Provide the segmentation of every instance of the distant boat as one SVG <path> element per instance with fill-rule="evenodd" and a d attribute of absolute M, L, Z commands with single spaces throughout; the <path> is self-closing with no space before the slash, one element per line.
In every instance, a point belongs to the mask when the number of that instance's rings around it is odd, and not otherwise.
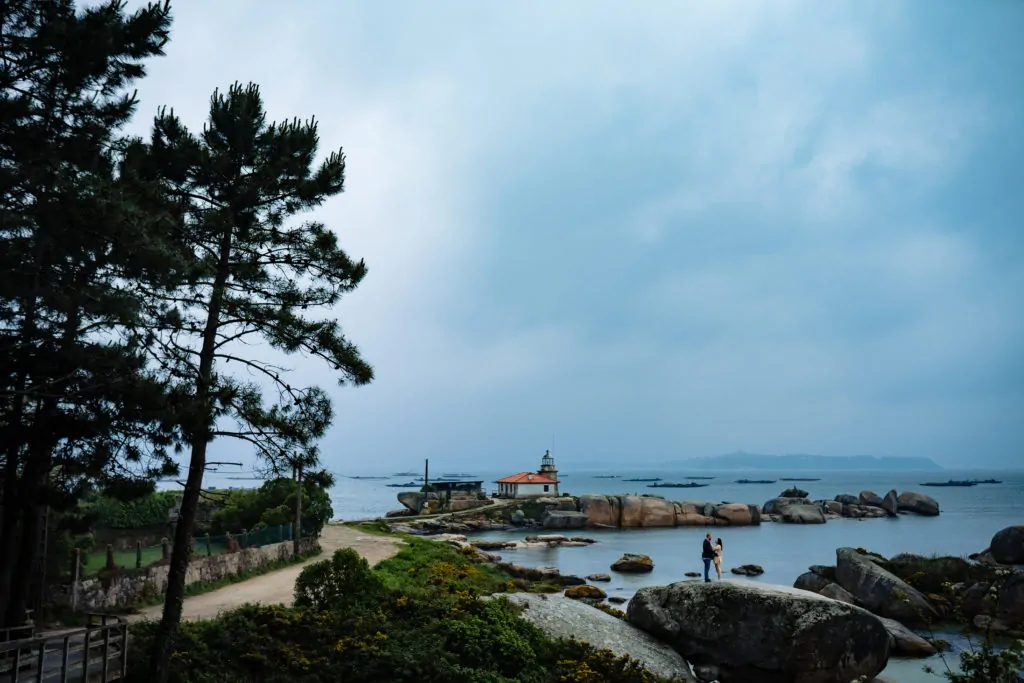
<path fill-rule="evenodd" d="M 659 477 L 653 478 L 637 478 L 625 479 L 622 481 L 629 482 L 658 482 L 663 480 Z"/>
<path fill-rule="evenodd" d="M 710 476 L 691 476 L 689 477 L 684 477 L 688 480 L 711 480 L 715 478 L 716 477 Z"/>
<path fill-rule="evenodd" d="M 757 480 L 741 479 L 734 482 L 740 484 L 771 484 L 776 483 L 777 480 Z"/>
<path fill-rule="evenodd" d="M 979 482 L 966 480 L 949 480 L 946 482 L 929 482 L 920 484 L 921 486 L 938 487 L 974 487 Z"/>
<path fill-rule="evenodd" d="M 618 478 L 621 476 L 619 475 L 597 475 L 593 478 L 600 479 L 613 479 Z"/>
<path fill-rule="evenodd" d="M 446 473 L 442 475 L 445 478 L 455 479 L 462 478 L 469 478 L 475 476 L 475 475 L 463 473 L 454 473 L 452 474 Z"/>
<path fill-rule="evenodd" d="M 400 472 L 392 475 L 394 477 L 415 477 L 420 473 L 416 472 Z"/>
<path fill-rule="evenodd" d="M 806 482 L 819 481 L 822 479 L 817 478 L 793 477 L 787 478 L 780 478 L 780 481 L 799 482 Z"/>
<path fill-rule="evenodd" d="M 390 478 L 385 476 L 350 476 L 346 478 L 357 480 L 386 480 Z"/>
<path fill-rule="evenodd" d="M 419 488 L 415 482 L 408 482 L 406 483 L 396 483 L 386 484 L 385 487 L 400 488 Z"/>
<path fill-rule="evenodd" d="M 680 483 L 676 482 L 666 482 L 662 483 L 655 483 L 646 485 L 649 488 L 694 488 L 707 487 L 708 484 L 693 482 Z"/>

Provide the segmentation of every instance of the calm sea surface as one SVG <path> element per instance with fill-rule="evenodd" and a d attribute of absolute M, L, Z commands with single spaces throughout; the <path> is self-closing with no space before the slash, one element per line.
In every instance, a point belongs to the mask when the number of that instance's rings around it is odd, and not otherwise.
<path fill-rule="evenodd" d="M 986 548 L 993 534 L 1005 526 L 1024 523 L 1024 472 L 837 472 L 809 473 L 719 472 L 647 471 L 640 473 L 615 472 L 621 479 L 596 478 L 603 472 L 561 472 L 561 489 L 576 495 L 588 493 L 618 494 L 651 492 L 673 500 L 723 501 L 762 504 L 792 484 L 807 490 L 814 499 L 871 490 L 882 495 L 890 489 L 924 491 L 940 503 L 941 516 L 932 518 L 904 515 L 897 519 L 835 520 L 823 525 L 802 526 L 772 523 L 746 528 L 713 527 L 709 530 L 723 539 L 726 569 L 750 562 L 765 567 L 761 582 L 789 585 L 811 564 L 834 564 L 837 546 L 864 547 L 885 555 L 907 552 L 926 554 L 966 555 Z M 616 575 L 606 588 L 611 595 L 631 596 L 639 587 L 682 581 L 684 572 L 702 570 L 700 551 L 705 527 L 680 528 L 635 530 L 592 530 L 584 533 L 599 542 L 588 547 L 503 552 L 504 559 L 528 566 L 556 565 L 565 573 L 582 575 L 607 571 L 611 563 L 625 552 L 649 554 L 656 564 L 653 572 L 646 575 Z M 400 507 L 395 496 L 401 490 L 384 485 L 409 481 L 411 476 L 381 480 L 355 480 L 341 477 L 332 493 L 335 516 L 344 520 L 375 517 Z M 899 683 L 934 683 L 941 679 L 922 673 L 922 661 L 892 660 L 885 674 Z M 624 482 L 629 477 L 660 477 L 667 481 L 680 481 L 691 475 L 714 476 L 703 489 L 650 489 L 643 483 Z M 921 482 L 952 479 L 996 478 L 1004 483 L 966 488 L 921 488 Z M 789 476 L 800 477 L 820 476 L 820 481 L 746 485 L 733 483 L 739 478 L 766 479 Z M 470 472 L 491 490 L 494 480 L 509 473 Z M 528 532 L 493 532 L 480 538 L 522 538 Z M 391 472 L 362 472 L 357 474 L 385 476 Z M 941 669 L 941 661 L 931 663 Z"/>

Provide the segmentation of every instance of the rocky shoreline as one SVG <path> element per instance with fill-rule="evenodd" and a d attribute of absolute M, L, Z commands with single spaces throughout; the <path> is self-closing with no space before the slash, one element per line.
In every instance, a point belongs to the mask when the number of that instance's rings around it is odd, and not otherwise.
<path fill-rule="evenodd" d="M 766 522 L 802 524 L 823 524 L 832 519 L 858 519 L 897 518 L 902 515 L 938 516 L 941 511 L 936 500 L 919 492 L 891 490 L 882 496 L 870 491 L 862 491 L 858 495 L 841 494 L 832 499 L 811 499 L 807 491 L 791 487 L 762 505 L 734 502 L 672 501 L 657 495 L 605 495 L 587 494 L 577 497 L 567 495 L 557 498 L 542 498 L 521 501 L 519 505 L 464 511 L 440 518 L 402 520 L 400 516 L 388 517 L 386 521 L 393 532 L 421 535 L 449 533 L 470 534 L 475 532 L 529 528 L 556 530 L 655 528 L 704 526 L 756 526 Z"/>
<path fill-rule="evenodd" d="M 596 584 L 609 580 L 608 574 L 591 574 L 585 578 L 560 574 L 557 567 L 528 568 L 505 562 L 484 550 L 487 541 L 469 541 L 463 536 L 442 537 L 508 572 L 526 593 L 512 598 L 526 609 L 524 617 L 555 635 L 588 639 L 626 655 L 635 647 L 640 659 L 664 673 L 671 669 L 681 680 L 726 683 L 788 683 L 795 680 L 829 682 L 872 680 L 885 668 L 890 657 L 930 657 L 944 649 L 945 643 L 930 636 L 931 629 L 956 625 L 1022 639 L 1024 633 L 1024 526 L 1006 528 L 995 535 L 989 548 L 967 559 L 903 554 L 888 558 L 861 548 L 837 548 L 835 566 L 812 566 L 789 587 L 738 579 L 712 583 L 690 580 L 639 589 L 623 613 L 604 603 L 614 601 Z M 613 572 L 646 572 L 654 565 L 650 557 L 628 554 L 610 566 Z M 558 535 L 537 535 L 524 543 L 572 543 L 574 538 Z M 576 605 L 590 605 L 591 613 Z M 664 646 L 682 657 L 676 659 Z"/>

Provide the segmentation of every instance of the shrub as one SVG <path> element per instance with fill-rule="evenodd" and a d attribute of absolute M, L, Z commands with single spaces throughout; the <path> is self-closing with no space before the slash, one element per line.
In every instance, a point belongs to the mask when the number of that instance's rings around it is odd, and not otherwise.
<path fill-rule="evenodd" d="M 952 683 L 1018 683 L 1021 679 L 1018 672 L 1024 669 L 1024 641 L 1016 641 L 1002 649 L 996 647 L 990 639 L 986 639 L 978 648 L 971 647 L 961 651 L 959 658 L 961 673 L 954 672 L 948 668 L 942 672 L 945 678 Z M 925 668 L 931 672 L 935 671 Z"/>
<path fill-rule="evenodd" d="M 303 569 L 296 581 L 295 588 L 295 606 L 319 611 L 336 610 L 344 612 L 356 606 L 379 601 L 384 593 L 384 586 L 380 579 L 371 569 L 366 561 L 350 548 L 337 550 L 331 559 L 314 563 Z"/>

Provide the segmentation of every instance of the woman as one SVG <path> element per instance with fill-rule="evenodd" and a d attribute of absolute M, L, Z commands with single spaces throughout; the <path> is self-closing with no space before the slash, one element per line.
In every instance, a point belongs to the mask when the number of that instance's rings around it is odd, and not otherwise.
<path fill-rule="evenodd" d="M 717 538 L 715 544 L 714 549 L 715 553 L 714 558 L 714 563 L 719 582 L 722 580 L 722 569 L 721 569 L 723 549 L 723 542 L 721 538 Z"/>

